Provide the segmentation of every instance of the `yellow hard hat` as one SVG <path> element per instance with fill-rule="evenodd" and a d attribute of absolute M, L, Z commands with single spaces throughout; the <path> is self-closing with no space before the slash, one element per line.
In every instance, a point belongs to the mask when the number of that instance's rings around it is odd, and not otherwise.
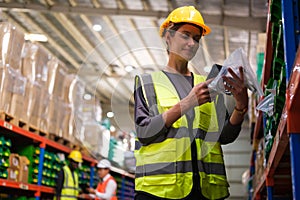
<path fill-rule="evenodd" d="M 184 22 L 193 24 L 199 26 L 203 28 L 203 36 L 209 34 L 211 30 L 210 29 L 209 27 L 205 25 L 204 21 L 200 12 L 193 6 L 182 6 L 184 7 L 175 8 L 177 9 L 173 10 L 160 26 L 160 35 L 162 38 L 164 30 L 168 27 L 170 23 L 180 23 Z"/>
<path fill-rule="evenodd" d="M 69 155 L 68 157 L 75 161 L 76 162 L 82 163 L 83 162 L 82 157 L 82 153 L 81 155 L 80 151 L 76 150 L 72 150 Z"/>

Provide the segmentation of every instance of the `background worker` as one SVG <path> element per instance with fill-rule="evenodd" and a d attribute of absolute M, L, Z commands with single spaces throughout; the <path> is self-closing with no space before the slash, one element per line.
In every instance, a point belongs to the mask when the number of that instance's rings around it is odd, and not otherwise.
<path fill-rule="evenodd" d="M 225 82 L 224 86 L 233 96 L 235 103 L 235 108 L 231 115 L 220 120 L 222 113 L 219 109 L 219 104 L 223 107 L 221 95 L 216 96 L 216 92 L 211 92 L 208 86 L 211 81 L 204 76 L 193 73 L 188 69 L 188 62 L 196 55 L 201 37 L 210 33 L 210 28 L 205 24 L 200 12 L 192 6 L 185 6 L 174 9 L 160 27 L 160 35 L 165 41 L 169 58 L 165 68 L 161 71 L 141 75 L 136 77 L 135 84 L 135 109 L 134 116 L 138 141 L 135 146 L 136 167 L 135 180 L 136 200 L 165 200 L 169 199 L 186 200 L 226 199 L 229 195 L 228 186 L 221 145 L 231 143 L 238 137 L 244 117 L 248 107 L 248 100 L 247 89 L 244 82 L 244 75 L 242 67 L 239 68 L 239 76 L 230 67 L 228 70 L 233 79 L 225 76 L 222 77 Z"/>
<path fill-rule="evenodd" d="M 116 192 L 117 186 L 117 184 L 115 180 L 111 175 L 110 173 L 111 163 L 107 159 L 103 159 L 99 161 L 97 165 L 97 172 L 100 179 L 100 180 L 97 186 L 96 190 L 93 188 L 89 188 L 90 196 L 93 197 L 98 200 L 117 200 Z"/>
<path fill-rule="evenodd" d="M 77 200 L 79 193 L 80 188 L 79 187 L 78 178 L 78 174 L 76 170 L 79 166 L 80 165 L 78 164 L 83 162 L 81 153 L 77 150 L 72 150 L 74 151 L 71 151 L 68 157 L 69 159 L 68 158 L 69 163 L 62 168 L 58 175 L 56 187 L 56 193 L 54 199 L 59 200 Z"/>

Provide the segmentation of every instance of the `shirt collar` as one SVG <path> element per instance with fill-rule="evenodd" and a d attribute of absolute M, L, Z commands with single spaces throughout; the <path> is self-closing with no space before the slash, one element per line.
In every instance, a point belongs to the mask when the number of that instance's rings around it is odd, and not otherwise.
<path fill-rule="evenodd" d="M 103 178 L 103 181 L 106 181 L 109 177 L 110 179 L 110 176 L 112 175 L 108 174 Z"/>

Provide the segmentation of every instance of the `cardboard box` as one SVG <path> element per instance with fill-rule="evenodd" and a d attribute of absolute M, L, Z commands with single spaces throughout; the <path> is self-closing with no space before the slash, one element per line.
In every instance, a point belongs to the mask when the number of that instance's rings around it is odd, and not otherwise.
<path fill-rule="evenodd" d="M 24 108 L 24 99 L 26 87 L 26 82 L 27 82 L 26 78 L 21 75 L 20 72 L 16 71 L 14 71 L 12 75 L 13 75 L 13 82 L 10 84 L 13 84 L 12 93 L 12 97 L 10 106 L 9 111 L 8 113 L 15 117 L 15 118 L 19 118 L 21 115 L 22 111 Z"/>
<path fill-rule="evenodd" d="M 20 158 L 19 154 L 12 153 L 9 158 L 9 165 L 10 167 L 8 168 L 15 169 L 19 170 L 20 166 Z"/>
<path fill-rule="evenodd" d="M 48 62 L 52 56 L 47 50 L 40 45 L 31 42 L 27 42 L 24 46 L 23 54 L 24 56 L 22 60 L 21 73 L 22 71 L 23 76 L 27 77 L 29 81 L 38 83 L 44 87 L 46 87 L 48 73 L 48 69 L 47 66 Z"/>
<path fill-rule="evenodd" d="M 24 33 L 20 31 L 13 25 L 8 22 L 1 22 L 0 25 L 0 55 L 1 65 L 5 67 L 11 67 L 15 69 L 16 70 L 20 70 L 21 62 L 21 56 L 24 43 Z"/>
<path fill-rule="evenodd" d="M 28 104 L 26 111 L 26 117 L 31 125 L 36 126 L 34 127 L 39 128 L 38 118 L 41 116 L 41 111 L 40 106 L 42 103 L 43 98 L 41 95 L 41 86 L 36 82 L 29 82 L 28 84 L 26 96 L 27 106 Z"/>
<path fill-rule="evenodd" d="M 48 62 L 48 70 L 47 85 L 48 93 L 51 95 L 61 98 L 63 97 L 63 87 L 64 79 L 67 73 L 66 72 L 66 68 L 64 64 L 56 58 L 54 58 Z"/>
<path fill-rule="evenodd" d="M 72 140 L 73 133 L 74 119 L 74 115 L 73 108 L 70 103 L 65 109 L 65 114 L 62 122 L 63 134 L 64 134 L 63 137 L 70 141 Z"/>
<path fill-rule="evenodd" d="M 0 68 L 0 111 L 2 111 L 8 113 L 9 111 L 10 106 L 12 98 L 13 90 L 13 84 L 14 80 L 13 79 L 13 75 L 14 71 L 9 68 Z"/>
<path fill-rule="evenodd" d="M 29 167 L 30 162 L 27 158 L 26 156 L 20 156 L 20 164 L 19 175 L 18 180 L 19 182 L 28 183 Z"/>
<path fill-rule="evenodd" d="M 48 128 L 49 124 L 48 120 L 49 106 L 50 97 L 48 93 L 47 89 L 43 88 L 41 88 L 40 103 L 39 108 L 39 112 L 40 114 L 38 119 L 39 129 L 44 132 L 47 133 L 49 132 Z"/>
<path fill-rule="evenodd" d="M 74 97 L 73 93 L 77 91 L 73 90 L 76 88 L 77 78 L 76 80 L 76 75 L 74 74 L 69 74 L 65 76 L 63 86 L 63 101 L 67 103 L 70 103 L 74 101 Z"/>
<path fill-rule="evenodd" d="M 8 168 L 7 167 L 8 176 L 8 180 L 18 181 L 19 179 L 19 170 L 18 169 Z"/>
<path fill-rule="evenodd" d="M 72 108 L 72 104 L 68 104 L 62 101 L 61 100 L 58 104 L 59 113 L 58 111 L 57 129 L 56 132 L 58 136 L 70 141 L 69 139 L 69 135 L 70 127 L 72 127 L 72 123 L 71 120 L 73 120 L 72 115 L 73 117 Z"/>
<path fill-rule="evenodd" d="M 57 134 L 57 130 L 58 118 L 59 112 L 60 112 L 58 104 L 59 103 L 59 99 L 58 98 L 54 96 L 50 96 L 49 100 L 48 109 L 48 114 L 47 118 L 48 126 L 48 132 L 52 134 Z"/>

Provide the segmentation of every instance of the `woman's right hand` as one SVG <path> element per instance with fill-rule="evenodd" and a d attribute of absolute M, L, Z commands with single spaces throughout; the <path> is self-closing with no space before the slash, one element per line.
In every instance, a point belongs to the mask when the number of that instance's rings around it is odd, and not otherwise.
<path fill-rule="evenodd" d="M 216 97 L 216 93 L 209 89 L 208 86 L 208 84 L 214 79 L 210 79 L 206 81 L 198 84 L 194 86 L 190 93 L 189 93 L 188 97 L 191 104 L 191 107 L 199 106 L 208 102 L 210 102 Z"/>

